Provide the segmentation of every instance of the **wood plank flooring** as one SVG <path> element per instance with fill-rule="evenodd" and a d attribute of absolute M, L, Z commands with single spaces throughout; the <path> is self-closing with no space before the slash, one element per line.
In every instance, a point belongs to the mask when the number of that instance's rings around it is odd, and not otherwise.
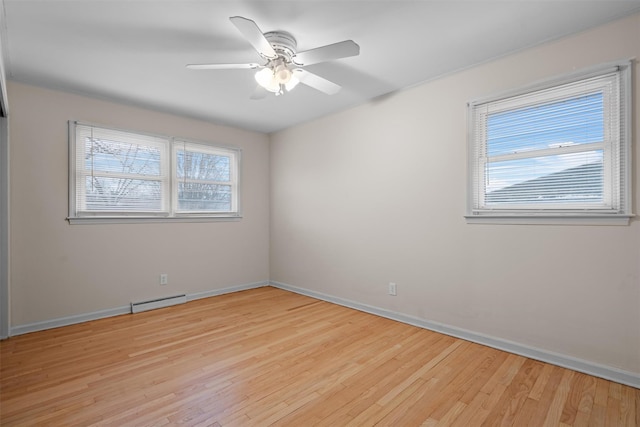
<path fill-rule="evenodd" d="M 630 387 L 278 289 L 267 287 L 200 300 L 169 308 L 121 316 L 14 337 L 0 343 L 0 425 L 5 426 L 151 426 L 174 425 L 205 426 L 503 426 L 640 426 L 640 390 Z"/>

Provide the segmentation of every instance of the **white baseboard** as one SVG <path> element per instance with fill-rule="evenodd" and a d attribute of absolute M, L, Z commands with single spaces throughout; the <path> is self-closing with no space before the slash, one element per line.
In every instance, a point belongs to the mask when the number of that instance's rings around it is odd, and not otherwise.
<path fill-rule="evenodd" d="M 261 281 L 247 284 L 228 287 L 226 288 L 207 291 L 191 294 L 187 294 L 187 302 L 199 299 L 215 296 L 257 288 L 267 286 L 271 283 L 268 281 Z"/>
<path fill-rule="evenodd" d="M 130 305 L 125 306 L 88 313 L 79 314 L 50 320 L 15 326 L 10 328 L 10 336 L 14 336 L 49 329 L 95 320 L 131 313 L 131 309 Z"/>
<path fill-rule="evenodd" d="M 131 305 L 125 306 L 88 313 L 69 316 L 50 320 L 15 326 L 10 328 L 9 336 L 13 336 L 55 328 L 110 317 L 131 313 Z M 208 297 L 266 286 L 270 285 L 268 281 L 258 282 L 240 285 L 186 295 L 186 302 Z"/>
<path fill-rule="evenodd" d="M 501 350 L 591 375 L 634 387 L 640 389 L 640 375 L 635 373 L 591 362 L 570 356 L 560 354 L 514 342 L 439 323 L 345 299 L 301 288 L 275 281 L 270 281 L 271 286 L 322 300 L 412 325 Z"/>

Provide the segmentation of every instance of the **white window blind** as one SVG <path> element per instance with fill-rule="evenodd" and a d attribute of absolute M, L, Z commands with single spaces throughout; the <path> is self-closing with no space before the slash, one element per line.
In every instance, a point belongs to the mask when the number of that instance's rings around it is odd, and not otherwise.
<path fill-rule="evenodd" d="M 140 214 L 169 214 L 167 191 L 169 182 L 168 141 L 162 138 L 78 124 L 75 129 L 76 133 L 75 198 L 76 214 L 106 215 L 119 213 Z"/>
<path fill-rule="evenodd" d="M 491 100 L 470 104 L 471 131 L 469 144 L 470 168 L 470 216 L 510 215 L 594 215 L 629 215 L 628 121 L 628 64 L 553 85 Z"/>
<path fill-rule="evenodd" d="M 240 150 L 160 136 L 147 135 L 74 122 L 70 122 L 70 181 L 69 220 L 117 218 L 215 218 L 240 217 L 239 200 L 239 180 Z"/>

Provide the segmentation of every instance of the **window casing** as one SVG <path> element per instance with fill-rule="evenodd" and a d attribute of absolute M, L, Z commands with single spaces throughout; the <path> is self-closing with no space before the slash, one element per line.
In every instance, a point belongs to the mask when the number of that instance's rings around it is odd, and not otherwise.
<path fill-rule="evenodd" d="M 148 135 L 75 122 L 69 122 L 70 145 L 69 220 L 81 222 L 89 220 L 156 219 L 193 219 L 200 220 L 240 217 L 239 186 L 240 149 L 224 147 L 161 136 Z"/>
<path fill-rule="evenodd" d="M 549 82 L 538 84 L 520 91 L 475 102 L 469 103 L 469 186 L 467 219 L 471 222 L 482 222 L 516 218 L 570 218 L 613 219 L 621 223 L 627 223 L 630 216 L 630 158 L 629 154 L 630 90 L 630 61 L 575 74 Z"/>

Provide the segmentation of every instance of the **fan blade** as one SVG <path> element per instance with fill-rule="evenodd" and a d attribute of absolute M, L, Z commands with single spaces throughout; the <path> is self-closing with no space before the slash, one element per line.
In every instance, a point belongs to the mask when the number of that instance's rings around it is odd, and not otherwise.
<path fill-rule="evenodd" d="M 261 56 L 271 59 L 277 58 L 277 54 L 267 39 L 265 38 L 263 33 L 254 21 L 240 16 L 229 17 L 232 22 Z"/>
<path fill-rule="evenodd" d="M 329 95 L 332 95 L 337 93 L 341 90 L 341 86 L 336 84 L 317 75 L 301 69 L 294 70 L 296 76 L 300 82 L 317 90 Z"/>
<path fill-rule="evenodd" d="M 256 63 L 248 63 L 244 64 L 189 64 L 185 66 L 189 69 L 200 70 L 213 70 L 236 69 L 254 69 L 259 67 L 260 65 Z"/>
<path fill-rule="evenodd" d="M 257 85 L 254 91 L 250 97 L 251 100 L 257 100 L 264 99 L 270 92 L 266 90 L 266 89 L 259 85 Z"/>
<path fill-rule="evenodd" d="M 297 53 L 293 58 L 293 62 L 299 65 L 304 66 L 329 61 L 336 59 L 360 55 L 360 46 L 351 40 L 344 41 Z"/>

